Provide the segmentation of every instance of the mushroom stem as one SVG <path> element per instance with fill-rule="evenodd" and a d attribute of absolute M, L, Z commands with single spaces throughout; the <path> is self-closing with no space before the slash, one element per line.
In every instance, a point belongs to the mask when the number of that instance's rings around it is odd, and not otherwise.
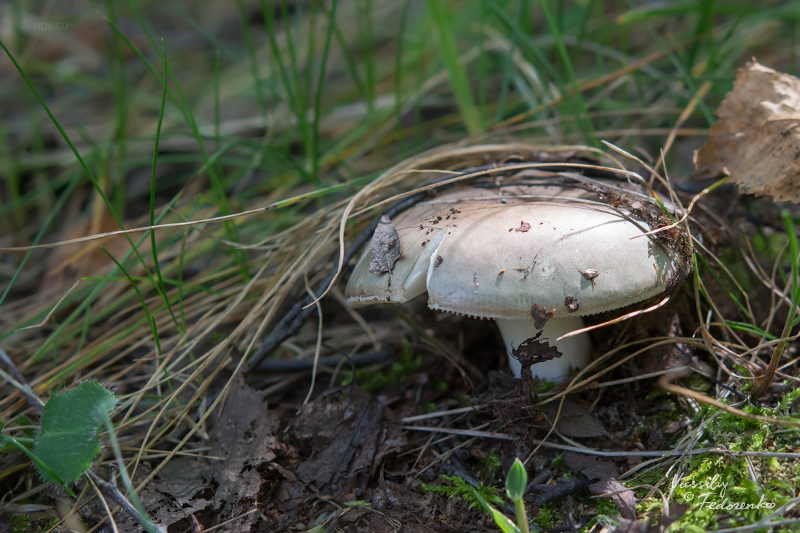
<path fill-rule="evenodd" d="M 570 368 L 579 369 L 587 365 L 589 361 L 591 346 L 588 334 L 582 334 L 554 343 L 555 339 L 564 334 L 583 327 L 583 320 L 579 317 L 570 317 L 566 318 L 550 318 L 541 331 L 540 341 L 553 345 L 562 353 L 561 357 L 535 364 L 531 368 L 532 376 L 547 381 L 561 381 L 567 378 Z M 512 350 L 528 339 L 535 336 L 540 330 L 534 327 L 532 320 L 506 319 L 495 319 L 505 344 L 510 367 L 515 377 L 520 378 L 521 370 L 521 364 L 512 354 Z"/>

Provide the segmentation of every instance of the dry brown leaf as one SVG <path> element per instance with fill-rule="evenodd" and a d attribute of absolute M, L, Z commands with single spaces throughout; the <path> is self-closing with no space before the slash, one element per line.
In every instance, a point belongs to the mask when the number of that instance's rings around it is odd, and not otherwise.
<path fill-rule="evenodd" d="M 602 422 L 590 412 L 590 405 L 567 398 L 564 401 L 559 414 L 559 407 L 557 403 L 550 404 L 545 411 L 548 421 L 556 421 L 556 430 L 563 435 L 568 437 L 585 438 L 606 437 L 608 434 Z"/>
<path fill-rule="evenodd" d="M 718 119 L 709 132 L 709 137 L 705 145 L 694 154 L 695 165 L 698 172 L 724 173 L 730 175 L 732 181 L 738 185 L 742 193 L 771 196 L 776 201 L 787 201 L 800 203 L 800 128 L 800 79 L 765 67 L 754 60 L 739 70 L 733 89 L 726 97 L 716 112 Z"/>

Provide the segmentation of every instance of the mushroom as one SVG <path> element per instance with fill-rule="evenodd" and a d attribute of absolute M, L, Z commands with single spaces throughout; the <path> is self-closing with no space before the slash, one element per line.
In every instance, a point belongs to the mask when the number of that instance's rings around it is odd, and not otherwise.
<path fill-rule="evenodd" d="M 556 342 L 557 337 L 584 327 L 582 317 L 623 307 L 654 297 L 674 285 L 684 270 L 684 260 L 661 235 L 644 235 L 652 229 L 643 219 L 654 220 L 658 208 L 643 195 L 636 197 L 635 208 L 613 207 L 598 201 L 598 193 L 570 186 L 517 185 L 512 187 L 459 189 L 417 204 L 392 220 L 400 253 L 390 272 L 370 273 L 370 253 L 363 254 L 348 282 L 344 296 L 353 307 L 375 303 L 402 303 L 427 291 L 429 308 L 475 317 L 495 319 L 504 340 L 510 366 L 516 377 L 521 375 L 519 355 L 533 356 L 532 375 L 549 381 L 566 379 L 570 368 L 580 368 L 588 364 L 591 346 L 585 332 Z"/>

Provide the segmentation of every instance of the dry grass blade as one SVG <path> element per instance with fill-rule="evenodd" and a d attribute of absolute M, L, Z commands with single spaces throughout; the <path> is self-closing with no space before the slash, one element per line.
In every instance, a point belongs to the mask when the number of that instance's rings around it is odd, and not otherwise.
<path fill-rule="evenodd" d="M 686 370 L 680 370 L 676 372 L 663 375 L 659 379 L 659 385 L 670 392 L 694 399 L 704 404 L 713 406 L 721 410 L 743 418 L 760 422 L 795 427 L 800 428 L 800 422 L 796 422 L 791 420 L 786 420 L 749 413 L 740 409 L 725 404 L 719 401 L 705 395 L 684 387 L 672 383 L 673 380 L 686 375 Z"/>
<path fill-rule="evenodd" d="M 662 307 L 668 303 L 670 299 L 669 295 L 656 304 L 647 308 L 631 312 L 616 318 L 594 325 L 579 329 L 560 336 L 555 340 L 557 341 L 578 335 L 604 327 L 625 321 L 637 316 L 654 311 Z"/>

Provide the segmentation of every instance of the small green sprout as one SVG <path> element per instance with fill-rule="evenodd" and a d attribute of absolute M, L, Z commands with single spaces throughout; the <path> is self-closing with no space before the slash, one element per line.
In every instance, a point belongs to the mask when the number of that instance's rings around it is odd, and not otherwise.
<path fill-rule="evenodd" d="M 526 511 L 523 498 L 527 484 L 527 474 L 523 464 L 517 457 L 506 478 L 506 492 L 508 497 L 514 505 L 515 509 L 517 523 L 515 524 L 508 518 L 490 504 L 475 491 L 475 496 L 496 523 L 504 533 L 530 533 Z"/>

